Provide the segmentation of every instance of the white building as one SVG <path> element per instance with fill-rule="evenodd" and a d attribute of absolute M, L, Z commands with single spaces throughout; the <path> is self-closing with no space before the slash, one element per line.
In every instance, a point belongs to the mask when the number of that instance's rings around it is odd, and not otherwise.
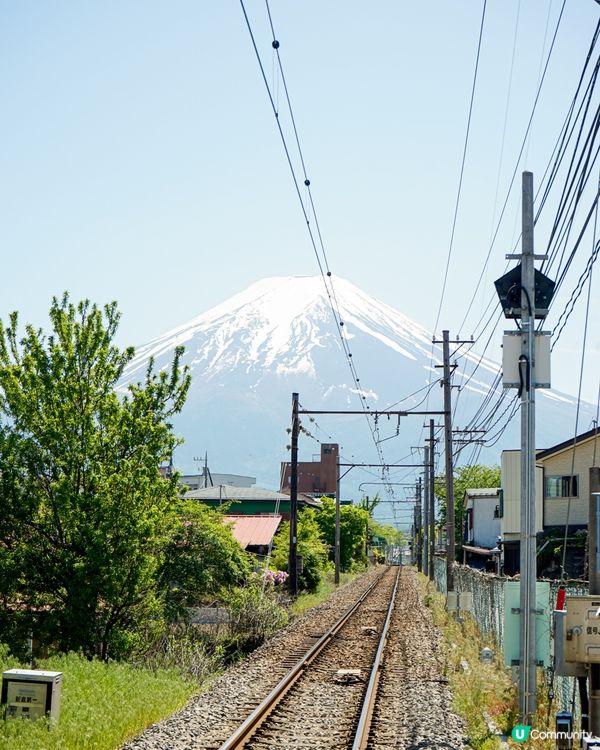
<path fill-rule="evenodd" d="M 496 546 L 500 532 L 501 521 L 500 516 L 500 508 L 501 492 L 500 488 L 479 488 L 477 489 L 466 489 L 464 497 L 465 519 L 464 539 L 465 544 L 490 550 Z"/>

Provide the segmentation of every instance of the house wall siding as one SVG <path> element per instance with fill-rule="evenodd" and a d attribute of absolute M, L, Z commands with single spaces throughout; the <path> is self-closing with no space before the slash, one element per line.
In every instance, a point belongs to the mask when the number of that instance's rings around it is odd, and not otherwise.
<path fill-rule="evenodd" d="M 504 512 L 501 521 L 501 534 L 520 534 L 520 516 L 521 494 L 520 478 L 521 474 L 520 463 L 520 451 L 503 451 L 501 458 L 501 485 L 504 495 Z M 536 467 L 536 533 L 542 531 L 544 523 L 543 512 L 543 471 L 542 467 Z"/>
<path fill-rule="evenodd" d="M 500 519 L 494 517 L 495 511 L 498 504 L 499 498 L 495 496 L 493 497 L 480 497 L 474 498 L 471 500 L 474 510 L 474 521 L 473 525 L 474 529 L 473 541 L 474 545 L 490 549 L 495 547 L 498 536 L 500 532 Z"/>
<path fill-rule="evenodd" d="M 559 453 L 539 460 L 543 466 L 545 476 L 568 476 L 572 474 L 578 476 L 578 498 L 571 498 L 569 517 L 569 525 L 587 525 L 588 517 L 589 489 L 589 467 L 593 466 L 594 452 L 594 439 L 578 444 L 575 454 L 575 460 L 573 470 L 573 448 L 564 450 Z M 569 498 L 552 498 L 544 497 L 544 504 L 545 508 L 544 519 L 545 526 L 564 526 L 566 521 Z M 596 461 L 600 456 L 600 444 L 597 448 Z"/>

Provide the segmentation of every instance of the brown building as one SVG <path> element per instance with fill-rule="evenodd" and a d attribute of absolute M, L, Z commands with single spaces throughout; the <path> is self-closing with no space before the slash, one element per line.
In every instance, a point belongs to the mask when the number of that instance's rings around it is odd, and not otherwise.
<path fill-rule="evenodd" d="M 339 451 L 339 444 L 321 444 L 320 461 L 298 462 L 298 492 L 317 497 L 325 495 L 335 497 L 337 490 L 337 466 Z M 289 462 L 281 463 L 281 492 L 289 492 L 290 484 L 291 466 Z"/>

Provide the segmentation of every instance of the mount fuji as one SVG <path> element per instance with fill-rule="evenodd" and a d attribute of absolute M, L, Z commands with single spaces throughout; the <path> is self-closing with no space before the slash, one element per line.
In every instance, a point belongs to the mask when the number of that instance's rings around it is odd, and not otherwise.
<path fill-rule="evenodd" d="M 278 489 L 280 461 L 290 460 L 288 450 L 292 392 L 299 392 L 302 407 L 313 410 L 362 409 L 363 404 L 374 412 L 393 406 L 397 409 L 442 410 L 442 392 L 435 382 L 440 379 L 441 347 L 432 346 L 432 333 L 393 308 L 364 293 L 350 282 L 336 278 L 334 308 L 321 277 L 279 277 L 263 279 L 203 314 L 139 347 L 125 374 L 123 384 L 141 379 L 151 357 L 158 368 L 169 367 L 176 346 L 186 347 L 182 362 L 189 366 L 193 381 L 184 410 L 174 421 L 175 431 L 186 440 L 175 455 L 175 465 L 186 474 L 195 471 L 193 456 L 207 452 L 212 470 L 257 476 L 257 484 Z M 300 435 L 299 460 L 308 460 L 319 451 L 318 441 L 339 443 L 344 458 L 361 463 L 379 463 L 366 416 L 321 416 L 301 419 L 309 434 Z M 461 347 L 453 358 L 458 366 L 453 377 L 453 399 L 460 393 L 453 425 L 464 428 L 481 407 L 486 417 L 502 395 L 501 383 L 488 397 L 500 366 L 476 354 L 475 348 Z M 411 448 L 424 442 L 424 416 L 410 416 L 400 420 L 369 417 L 387 463 L 416 463 L 423 459 Z M 537 444 L 540 449 L 565 440 L 573 433 L 576 399 L 550 390 L 537 390 Z M 501 433 L 503 425 L 516 407 L 515 391 L 509 391 L 488 421 L 487 439 L 495 445 L 482 448 L 479 462 L 498 463 L 500 450 L 519 446 L 519 413 Z M 382 474 L 376 469 L 356 469 L 344 482 L 348 493 L 355 496 L 360 482 L 377 481 Z M 340 336 L 344 336 L 361 383 L 356 388 Z M 582 404 L 580 424 L 586 424 L 593 416 L 593 406 Z M 468 446 L 459 459 L 465 463 L 476 449 Z M 401 480 L 408 470 L 393 470 L 391 480 Z"/>

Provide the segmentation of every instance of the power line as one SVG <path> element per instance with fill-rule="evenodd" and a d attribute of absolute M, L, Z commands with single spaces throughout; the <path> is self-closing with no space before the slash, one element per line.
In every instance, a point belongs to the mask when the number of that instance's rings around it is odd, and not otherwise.
<path fill-rule="evenodd" d="M 579 134 L 574 146 L 571 161 L 553 230 L 554 235 L 565 242 L 573 222 L 578 204 L 598 153 L 592 157 L 592 147 L 597 130 L 596 114 L 574 172 L 573 169 L 598 72 L 598 61 L 593 69 L 583 97 L 574 119 L 573 115 L 577 102 L 600 30 L 600 21 L 594 33 L 579 79 L 576 92 L 571 103 L 538 192 L 539 195 L 545 179 L 549 175 L 536 217 L 537 222 L 558 173 L 558 169 L 563 159 L 578 122 L 580 121 Z M 562 326 L 556 325 L 555 330 L 560 335 L 595 261 L 597 254 L 592 255 L 561 316 Z M 563 2 L 544 70 L 544 74 L 541 78 L 525 137 L 524 143 L 527 138 L 560 23 L 565 3 Z M 584 223 L 572 252 L 562 270 L 561 283 L 582 240 L 598 200 L 597 195 Z M 489 399 L 485 400 L 469 424 L 479 423 Z M 513 413 L 499 434 L 488 437 L 488 445 L 495 444 L 514 415 Z M 494 414 L 503 400 L 501 395 L 496 405 L 485 419 L 489 423 Z M 481 283 L 491 253 L 491 246 L 477 285 Z M 509 190 L 510 194 L 523 149 L 521 148 Z M 486 350 L 502 315 L 499 314 L 486 345 Z M 570 202 L 570 215 L 561 224 L 560 220 L 565 211 Z M 473 296 L 462 324 L 461 329 L 471 309 L 475 297 Z M 492 243 L 494 243 L 502 220 L 501 216 Z M 483 326 L 482 331 L 490 325 L 491 317 Z M 457 407 L 462 391 L 462 386 L 455 403 Z M 497 386 L 495 382 L 490 389 L 490 396 Z M 507 194 L 502 214 L 509 198 Z M 495 299 L 492 295 L 488 308 Z M 469 379 L 473 377 L 478 367 L 476 367 Z M 577 184 L 577 193 L 573 191 Z"/>
<path fill-rule="evenodd" d="M 538 85 L 531 112 L 512 175 L 506 195 L 496 227 L 484 263 L 482 270 L 474 291 L 473 296 L 466 315 L 458 330 L 462 330 L 473 302 L 476 296 L 483 278 L 505 214 L 524 151 L 535 114 L 554 47 L 564 11 L 566 0 L 563 0 L 549 51 L 545 63 L 543 72 Z"/>
<path fill-rule="evenodd" d="M 482 41 L 486 10 L 487 0 L 484 0 L 478 41 L 476 58 L 471 93 L 468 117 L 463 149 L 459 179 L 451 233 L 450 240 L 438 310 L 434 327 L 434 337 L 437 330 L 441 313 L 447 282 L 451 259 L 461 193 L 471 122 L 473 107 Z"/>
<path fill-rule="evenodd" d="M 268 0 L 266 0 L 266 7 L 272 34 L 272 47 L 275 51 L 284 89 L 304 178 L 304 185 L 308 193 L 309 201 L 317 232 L 318 244 L 312 229 L 307 207 L 301 193 L 299 182 L 271 89 L 268 82 L 249 18 L 243 0 L 239 0 L 261 73 L 278 129 L 306 225 L 314 255 L 316 259 L 341 344 L 361 405 L 373 442 L 381 463 L 386 464 L 379 441 L 378 427 L 371 424 L 369 407 L 363 386 L 360 385 L 360 380 L 347 339 L 343 331 L 345 325 L 336 294 L 313 199 L 295 118 L 280 53 L 280 44 L 276 36 L 275 28 Z"/>
<path fill-rule="evenodd" d="M 578 392 L 572 453 L 570 480 L 571 486 L 568 499 L 563 546 L 562 567 L 562 577 L 565 577 L 566 554 L 568 541 L 568 537 L 569 519 L 571 507 L 571 500 L 574 493 L 573 482 L 573 477 L 577 439 L 583 377 L 590 306 L 592 283 L 592 275 L 590 270 L 589 279 L 588 292 L 585 317 L 580 365 Z M 597 211 L 595 215 L 593 244 L 596 245 Z"/>

